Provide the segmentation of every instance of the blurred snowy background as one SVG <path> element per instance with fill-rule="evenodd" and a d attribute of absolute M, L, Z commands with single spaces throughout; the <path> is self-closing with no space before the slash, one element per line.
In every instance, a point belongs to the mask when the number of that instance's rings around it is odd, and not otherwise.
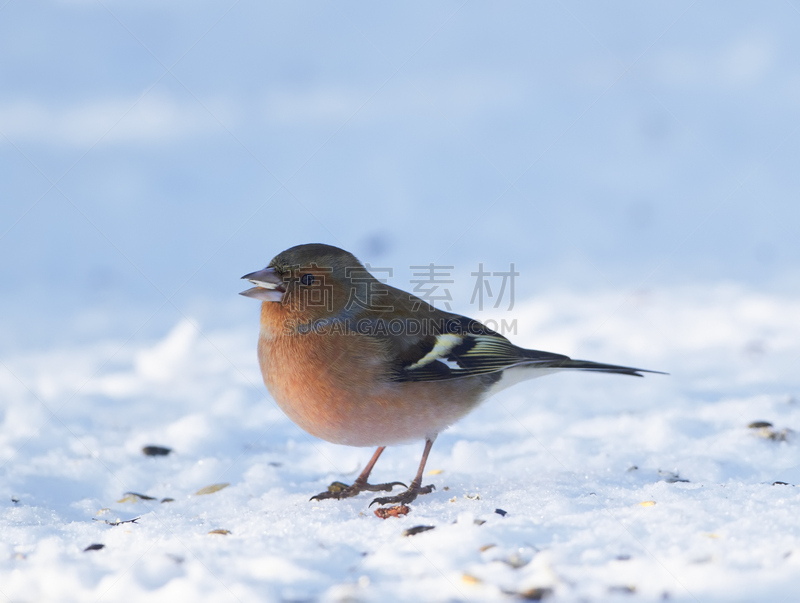
<path fill-rule="evenodd" d="M 346 248 L 372 264 L 395 267 L 395 284 L 408 286 L 408 265 L 431 263 L 455 265 L 458 309 L 469 312 L 470 274 L 480 262 L 497 271 L 514 262 L 521 274 L 517 292 L 524 299 L 552 286 L 646 288 L 668 283 L 731 280 L 755 287 L 781 286 L 797 278 L 800 256 L 798 184 L 800 105 L 800 12 L 791 2 L 533 3 L 337 3 L 9 1 L 0 9 L 0 231 L 3 349 L 110 335 L 159 335 L 187 312 L 207 326 L 231 324 L 252 317 L 252 305 L 236 298 L 240 275 L 265 265 L 279 250 L 303 242 L 325 242 Z"/>
<path fill-rule="evenodd" d="M 800 496 L 772 482 L 800 483 L 796 442 L 785 428 L 799 428 L 800 204 L 800 2 L 574 2 L 308 3 L 0 0 L 0 374 L 1 594 L 12 600 L 81 600 L 139 595 L 162 600 L 385 600 L 401 592 L 420 600 L 480 600 L 542 586 L 565 600 L 637 596 L 693 601 L 779 598 L 798 589 Z M 334 479 L 348 480 L 370 453 L 314 442 L 295 429 L 267 400 L 254 359 L 258 304 L 240 297 L 241 275 L 264 266 L 278 251 L 305 241 L 330 243 L 395 272 L 390 283 L 409 290 L 413 264 L 453 265 L 452 310 L 481 318 L 518 319 L 517 343 L 572 355 L 672 372 L 638 382 L 597 376 L 557 377 L 513 390 L 440 438 L 430 460 L 452 489 L 419 501 L 410 517 L 379 523 L 360 499 L 310 508 L 306 498 Z M 479 262 L 492 271 L 517 270 L 515 310 L 479 310 L 470 301 Z M 413 446 L 382 459 L 378 474 L 395 480 L 412 475 L 419 450 Z M 122 495 L 129 490 L 176 498 L 175 505 L 127 508 Z M 398 533 L 422 521 L 440 526 L 410 546 Z M 140 455 L 140 447 L 151 442 L 176 448 L 163 463 Z M 106 518 L 144 516 L 138 524 L 110 528 L 91 519 L 107 506 Z M 207 499 L 192 498 L 192 492 L 214 481 L 233 485 Z M 772 440 L 746 428 L 753 419 L 775 422 Z M 498 505 L 511 508 L 504 528 L 492 511 Z M 93 541 L 108 544 L 104 551 L 82 553 Z M 220 526 L 232 529 L 229 537 L 205 535 Z M 527 558 L 517 574 L 509 554 Z M 485 503 L 463 501 L 479 489 Z M 447 502 L 454 492 L 470 511 Z M 475 528 L 470 513 L 492 521 Z M 491 540 L 503 554 L 479 550 Z M 655 500 L 650 516 L 638 504 Z"/>

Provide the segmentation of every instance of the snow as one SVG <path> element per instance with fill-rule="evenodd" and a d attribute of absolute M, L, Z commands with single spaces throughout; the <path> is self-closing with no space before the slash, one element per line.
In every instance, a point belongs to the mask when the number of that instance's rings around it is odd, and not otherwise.
<path fill-rule="evenodd" d="M 616 290 L 548 291 L 495 317 L 518 320 L 514 342 L 575 357 L 668 371 L 640 379 L 610 375 L 560 374 L 521 384 L 492 399 L 437 439 L 427 466 L 436 490 L 412 503 L 408 516 L 377 519 L 368 494 L 341 501 L 308 501 L 334 480 L 352 481 L 373 451 L 337 446 L 308 437 L 280 413 L 262 385 L 255 357 L 257 303 L 251 321 L 229 328 L 209 328 L 184 317 L 159 339 L 143 342 L 101 341 L 5 354 L 0 365 L 2 494 L 0 509 L 0 594 L 10 601 L 146 600 L 151 601 L 505 601 L 520 593 L 550 592 L 553 601 L 621 600 L 728 601 L 785 600 L 800 587 L 800 468 L 795 430 L 800 426 L 800 378 L 795 368 L 800 347 L 800 296 L 724 285 L 683 285 L 627 294 Z M 421 444 L 386 449 L 373 474 L 377 480 L 410 480 L 423 450 Z M 173 448 L 168 456 L 147 457 L 140 450 L 148 444 Z M 432 525 L 435 529 L 404 537 L 405 529 Z M 770 421 L 772 428 L 749 428 L 753 421 Z M 203 487 L 225 485 L 210 494 L 195 494 Z M 152 501 L 126 495 L 129 491 L 150 496 Z"/>
<path fill-rule="evenodd" d="M 505 600 L 549 592 L 554 601 L 740 601 L 796 599 L 800 585 L 797 507 L 800 316 L 799 157 L 800 10 L 796 3 L 644 2 L 364 3 L 198 2 L 0 2 L 0 299 L 0 601 L 264 601 Z M 438 489 L 413 503 L 408 516 L 379 520 L 365 495 L 346 501 L 308 501 L 334 480 L 351 481 L 373 453 L 314 440 L 289 422 L 266 394 L 255 360 L 258 303 L 239 297 L 240 275 L 261 268 L 279 251 L 309 241 L 344 247 L 407 291 L 416 266 L 452 266 L 452 310 L 509 327 L 515 343 L 581 358 L 667 371 L 670 376 L 555 375 L 512 387 L 440 436 L 431 453 L 428 478 Z M 477 312 L 471 300 L 475 271 L 506 272 L 519 271 L 514 310 Z M 388 449 L 374 471 L 377 480 L 410 480 L 422 450 L 421 444 Z M 147 457 L 143 446 L 169 446 L 168 456 Z M 415 525 L 435 529 L 403 537 Z"/>

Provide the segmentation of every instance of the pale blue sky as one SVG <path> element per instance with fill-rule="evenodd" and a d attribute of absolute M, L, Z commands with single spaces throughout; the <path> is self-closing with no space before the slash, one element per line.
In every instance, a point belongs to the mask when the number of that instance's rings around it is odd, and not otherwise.
<path fill-rule="evenodd" d="M 46 1 L 0 0 L 0 249 L 6 347 L 46 343 L 56 332 L 88 337 L 162 331 L 185 312 L 220 325 L 250 318 L 251 301 L 238 298 L 240 275 L 261 267 L 280 250 L 305 241 L 341 245 L 372 264 L 396 267 L 394 284 L 411 289 L 408 265 L 434 262 L 456 265 L 455 310 L 469 312 L 470 274 L 480 261 L 493 270 L 519 269 L 518 294 L 527 297 L 551 286 L 653 288 L 665 283 L 730 280 L 761 288 L 798 277 L 800 118 L 800 2 L 507 2 L 335 3 Z"/>

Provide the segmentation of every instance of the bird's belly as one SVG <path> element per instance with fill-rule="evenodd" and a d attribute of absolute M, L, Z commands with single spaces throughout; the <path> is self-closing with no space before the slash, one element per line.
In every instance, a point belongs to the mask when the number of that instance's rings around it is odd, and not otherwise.
<path fill-rule="evenodd" d="M 294 423 L 312 435 L 333 443 L 355 446 L 377 446 L 398 444 L 434 436 L 470 412 L 482 399 L 476 392 L 476 388 L 467 384 L 470 378 L 436 383 L 434 388 L 431 383 L 389 383 L 374 387 L 368 393 L 362 388 L 352 388 L 352 393 L 346 395 L 319 385 L 300 389 L 280 379 L 265 380 L 268 388 L 279 406 Z"/>
<path fill-rule="evenodd" d="M 375 446 L 396 444 L 416 440 L 435 435 L 467 414 L 484 399 L 489 387 L 485 378 L 470 377 L 429 382 L 396 382 L 389 379 L 379 350 L 353 337 L 338 339 L 324 336 L 276 337 L 263 331 L 259 343 L 259 360 L 265 384 L 279 406 L 293 422 L 310 434 L 333 443 L 357 446 Z"/>

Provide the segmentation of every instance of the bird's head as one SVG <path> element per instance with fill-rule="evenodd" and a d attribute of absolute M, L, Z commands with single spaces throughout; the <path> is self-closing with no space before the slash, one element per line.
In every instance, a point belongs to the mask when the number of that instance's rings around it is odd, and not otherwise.
<path fill-rule="evenodd" d="M 375 281 L 358 259 L 349 252 L 333 246 L 322 244 L 304 244 L 287 249 L 273 258 L 266 268 L 242 276 L 256 286 L 240 293 L 242 295 L 273 304 L 279 304 L 284 311 L 310 319 L 324 318 L 338 313 L 348 305 L 354 295 L 359 296 L 359 288 L 364 288 L 369 292 L 368 281 Z"/>

